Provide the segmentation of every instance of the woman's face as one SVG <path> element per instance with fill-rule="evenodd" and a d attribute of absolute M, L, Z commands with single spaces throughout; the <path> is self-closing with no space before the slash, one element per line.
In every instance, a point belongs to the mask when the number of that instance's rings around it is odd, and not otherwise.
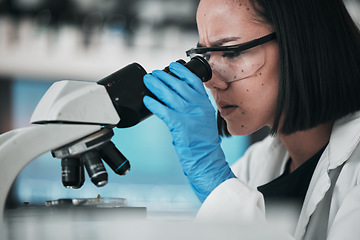
<path fill-rule="evenodd" d="M 272 40 L 262 45 L 260 50 L 254 53 L 253 59 L 263 58 L 263 64 L 251 74 L 242 79 L 230 82 L 225 82 L 221 76 L 221 69 L 213 68 L 213 78 L 205 84 L 211 91 L 221 115 L 227 122 L 228 131 L 234 135 L 246 135 L 252 133 L 257 130 L 266 125 L 272 127 L 273 123 L 277 100 L 279 76 L 279 54 L 278 45 L 276 40 Z M 273 32 L 272 27 L 265 23 L 260 21 L 248 0 L 201 0 L 197 12 L 197 20 L 199 35 L 199 45 L 204 47 L 225 46 L 240 44 L 269 34 Z M 231 70 L 235 74 L 231 75 L 235 80 L 237 74 L 242 68 L 241 64 L 236 64 L 237 69 L 224 67 L 223 71 L 227 71 Z M 210 65 L 225 66 L 218 63 L 223 55 L 215 57 L 210 57 L 209 61 Z M 232 59 L 226 59 L 227 63 Z"/>

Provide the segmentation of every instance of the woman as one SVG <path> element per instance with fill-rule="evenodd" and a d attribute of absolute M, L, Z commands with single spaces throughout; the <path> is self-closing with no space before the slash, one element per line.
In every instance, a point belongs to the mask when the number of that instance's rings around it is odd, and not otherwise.
<path fill-rule="evenodd" d="M 168 125 L 173 137 L 173 143 L 186 176 L 203 204 L 197 218 L 210 219 L 226 219 L 253 222 L 265 222 L 265 216 L 274 201 L 283 201 L 300 203 L 301 210 L 294 235 L 294 239 L 358 239 L 360 235 L 359 227 L 360 215 L 360 111 L 360 33 L 340 0 L 201 0 L 197 12 L 199 39 L 198 47 L 188 51 L 188 55 L 202 54 L 212 66 L 213 78 L 204 85 L 210 89 L 219 109 L 218 126 L 221 135 L 248 135 L 265 126 L 271 127 L 271 135 L 250 147 L 243 157 L 230 168 L 221 149 L 214 111 L 198 78 L 180 64 L 172 63 L 169 68 L 178 78 L 157 70 L 144 78 L 145 84 L 166 106 L 148 97 L 143 98 L 145 105 Z"/>

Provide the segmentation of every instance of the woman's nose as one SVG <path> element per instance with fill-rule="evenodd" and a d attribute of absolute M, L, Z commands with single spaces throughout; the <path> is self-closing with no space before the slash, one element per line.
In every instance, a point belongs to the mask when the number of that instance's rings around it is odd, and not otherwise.
<path fill-rule="evenodd" d="M 220 78 L 213 72 L 212 77 L 210 80 L 204 83 L 205 86 L 210 89 L 219 89 L 224 90 L 228 88 L 230 84 L 224 81 Z"/>

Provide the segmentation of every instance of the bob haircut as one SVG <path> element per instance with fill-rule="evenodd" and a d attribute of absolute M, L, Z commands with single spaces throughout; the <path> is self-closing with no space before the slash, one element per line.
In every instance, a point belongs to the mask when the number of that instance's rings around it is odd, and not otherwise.
<path fill-rule="evenodd" d="M 342 0 L 248 0 L 252 5 L 260 20 L 272 26 L 276 33 L 279 46 L 280 66 L 280 73 L 278 97 L 274 123 L 271 131 L 273 135 L 279 132 L 286 135 L 299 131 L 307 130 L 327 122 L 336 120 L 360 109 L 360 32 L 348 12 Z M 224 119 L 218 113 L 218 128 L 220 135 L 230 136 Z M 284 124 L 280 125 L 280 118 Z"/>

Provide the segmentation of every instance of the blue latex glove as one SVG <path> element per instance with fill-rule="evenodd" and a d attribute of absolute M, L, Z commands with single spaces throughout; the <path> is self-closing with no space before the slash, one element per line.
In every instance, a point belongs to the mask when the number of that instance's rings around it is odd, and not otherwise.
<path fill-rule="evenodd" d="M 198 197 L 202 201 L 220 184 L 224 181 L 230 178 L 235 177 L 225 159 L 225 157 L 220 145 L 222 140 L 218 134 L 215 111 L 204 88 L 203 84 L 199 78 L 185 67 L 179 63 L 170 63 L 169 70 L 180 78 L 177 78 L 163 71 L 156 70 L 144 77 L 144 82 L 147 88 L 165 104 L 166 106 L 148 96 L 144 96 L 144 104 L 150 111 L 164 121 L 170 130 L 173 138 L 173 143 L 184 172 Z"/>

